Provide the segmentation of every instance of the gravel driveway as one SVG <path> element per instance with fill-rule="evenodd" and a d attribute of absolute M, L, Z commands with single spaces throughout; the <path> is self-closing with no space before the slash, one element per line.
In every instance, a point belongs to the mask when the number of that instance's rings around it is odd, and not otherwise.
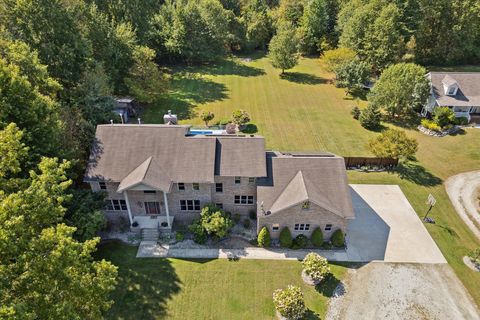
<path fill-rule="evenodd" d="M 356 269 L 352 269 L 344 281 L 347 292 L 331 300 L 326 319 L 340 319 L 350 320 L 367 319 L 371 320 L 378 319 L 437 319 L 441 320 L 460 319 L 480 319 L 480 314 L 478 309 L 467 292 L 450 267 L 445 264 L 405 264 L 373 262 Z"/>
<path fill-rule="evenodd" d="M 474 234 L 480 239 L 480 215 L 478 207 L 478 191 L 480 188 L 480 171 L 472 171 L 453 176 L 447 179 L 445 183 L 446 190 L 457 212 Z"/>

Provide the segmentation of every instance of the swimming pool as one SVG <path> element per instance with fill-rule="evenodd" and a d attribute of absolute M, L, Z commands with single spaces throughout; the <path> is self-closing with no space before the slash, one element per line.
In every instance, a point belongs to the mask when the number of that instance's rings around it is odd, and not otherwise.
<path fill-rule="evenodd" d="M 212 130 L 194 129 L 190 129 L 189 134 L 192 135 L 215 135 L 224 134 L 226 133 L 225 130 Z"/>

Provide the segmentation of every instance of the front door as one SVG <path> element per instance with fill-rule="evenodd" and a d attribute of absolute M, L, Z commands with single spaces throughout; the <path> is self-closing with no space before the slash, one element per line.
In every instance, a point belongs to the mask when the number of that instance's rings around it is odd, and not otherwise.
<path fill-rule="evenodd" d="M 160 213 L 160 206 L 159 202 L 146 202 L 144 203 L 145 207 L 145 211 L 147 215 L 161 214 Z"/>

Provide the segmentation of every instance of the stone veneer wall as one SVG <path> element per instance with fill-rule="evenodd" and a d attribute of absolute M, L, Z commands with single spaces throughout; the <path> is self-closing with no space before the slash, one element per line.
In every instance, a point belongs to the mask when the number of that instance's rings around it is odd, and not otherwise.
<path fill-rule="evenodd" d="M 258 232 L 265 226 L 269 230 L 271 237 L 275 239 L 279 237 L 280 232 L 284 227 L 288 227 L 292 234 L 292 238 L 300 234 L 303 234 L 310 238 L 312 232 L 318 227 L 320 227 L 323 233 L 324 239 L 328 240 L 336 229 L 341 229 L 344 233 L 346 232 L 347 220 L 318 206 L 314 203 L 310 203 L 310 208 L 307 210 L 302 209 L 302 204 L 297 205 L 279 212 L 266 216 L 260 213 L 257 216 L 257 228 Z M 310 224 L 309 231 L 294 231 L 294 225 L 297 224 Z M 278 231 L 273 231 L 272 227 L 275 223 L 280 225 Z M 332 224 L 332 228 L 331 231 L 325 231 L 326 224 Z"/>

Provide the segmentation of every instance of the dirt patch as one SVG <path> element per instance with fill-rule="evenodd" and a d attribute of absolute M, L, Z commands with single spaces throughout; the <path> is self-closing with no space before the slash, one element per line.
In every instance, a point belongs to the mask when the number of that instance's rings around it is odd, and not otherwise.
<path fill-rule="evenodd" d="M 476 319 L 480 319 L 480 312 L 465 289 L 448 265 L 440 264 L 409 264 L 377 263 L 373 262 L 366 265 L 356 270 L 352 270 L 343 281 L 343 289 L 346 293 L 332 299 L 329 308 L 326 319 Z"/>

